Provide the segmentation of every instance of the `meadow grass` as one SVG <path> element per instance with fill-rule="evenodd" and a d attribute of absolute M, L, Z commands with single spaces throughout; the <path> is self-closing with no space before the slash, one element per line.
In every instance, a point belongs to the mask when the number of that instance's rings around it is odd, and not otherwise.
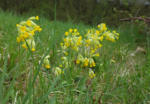
<path fill-rule="evenodd" d="M 148 49 L 149 44 L 149 40 L 145 32 L 138 32 L 141 30 L 141 26 L 130 23 L 113 28 L 121 34 L 119 40 L 114 43 L 106 42 L 105 43 L 101 51 L 100 57 L 96 60 L 97 62 L 95 72 L 97 76 L 93 79 L 89 79 L 87 70 L 74 70 L 74 66 L 70 67 L 70 70 L 65 71 L 64 75 L 57 76 L 53 75 L 51 68 L 47 70 L 42 68 L 42 62 L 45 55 L 50 54 L 50 63 L 53 65 L 60 61 L 60 57 L 57 54 L 57 52 L 60 48 L 60 43 L 64 37 L 64 33 L 70 28 L 77 28 L 82 35 L 90 28 L 96 28 L 96 26 L 89 26 L 82 24 L 74 24 L 70 22 L 49 21 L 43 17 L 36 23 L 41 26 L 43 30 L 34 37 L 37 43 L 36 50 L 34 54 L 21 48 L 16 42 L 17 32 L 16 24 L 23 20 L 25 20 L 29 17 L 23 16 L 19 16 L 4 12 L 0 11 L 0 104 L 146 104 L 150 103 L 150 93 L 149 95 L 150 87 L 150 57 Z M 135 53 L 135 49 L 139 46 L 146 51 L 140 51 Z M 131 54 L 136 53 L 133 55 Z"/>

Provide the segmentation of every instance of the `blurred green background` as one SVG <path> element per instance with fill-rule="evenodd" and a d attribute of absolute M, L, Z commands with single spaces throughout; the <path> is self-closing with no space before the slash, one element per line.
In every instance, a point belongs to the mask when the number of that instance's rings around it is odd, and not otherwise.
<path fill-rule="evenodd" d="M 43 16 L 51 20 L 55 20 L 56 19 L 62 21 L 72 21 L 77 23 L 78 22 L 82 22 L 86 24 L 97 24 L 103 22 L 104 22 L 110 25 L 117 25 L 121 23 L 120 19 L 124 18 L 133 17 L 143 16 L 147 17 L 150 16 L 150 0 L 0 0 L 0 8 L 5 11 L 10 11 L 17 14 L 32 15 L 38 15 Z"/>

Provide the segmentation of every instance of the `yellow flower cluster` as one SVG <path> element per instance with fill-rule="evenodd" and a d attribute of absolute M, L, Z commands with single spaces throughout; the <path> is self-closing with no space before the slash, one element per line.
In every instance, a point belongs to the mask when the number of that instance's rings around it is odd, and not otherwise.
<path fill-rule="evenodd" d="M 94 58 L 89 58 L 85 57 L 85 59 L 80 53 L 77 57 L 76 62 L 76 64 L 80 64 L 82 68 L 83 67 L 95 67 L 96 65 L 96 64 L 93 59 Z"/>
<path fill-rule="evenodd" d="M 95 76 L 95 74 L 92 69 L 89 69 L 89 76 L 92 80 Z"/>
<path fill-rule="evenodd" d="M 105 40 L 108 40 L 112 42 L 115 42 L 118 38 L 119 40 L 119 35 L 116 31 L 112 31 L 112 32 L 107 29 L 106 24 L 102 23 L 103 24 L 98 25 L 98 29 L 89 29 L 85 35 L 80 35 L 80 34 L 76 28 L 72 29 L 71 27 L 68 31 L 65 32 L 64 36 L 65 36 L 62 43 L 60 43 L 61 47 L 61 50 L 59 50 L 61 57 L 61 61 L 56 63 L 60 66 L 56 67 L 54 65 L 53 71 L 54 69 L 54 74 L 57 76 L 64 73 L 64 69 L 70 69 L 68 68 L 74 65 L 77 67 L 84 69 L 88 69 L 89 71 L 89 76 L 90 78 L 94 78 L 95 76 L 95 74 L 93 70 L 91 69 L 94 69 L 96 65 L 96 60 L 94 60 L 94 57 L 99 57 L 99 51 L 103 45 L 102 46 L 102 42 Z M 18 33 L 17 42 L 22 44 L 22 47 L 26 49 L 30 49 L 31 51 L 35 51 L 35 45 L 34 36 L 36 31 L 40 32 L 43 29 L 35 23 L 34 22 L 33 20 L 39 20 L 39 17 L 37 16 L 35 17 L 30 17 L 27 21 L 23 21 L 16 25 L 18 30 Z M 49 60 L 50 56 L 48 55 L 44 58 L 42 66 L 47 69 L 50 69 L 51 67 Z"/>
<path fill-rule="evenodd" d="M 62 65 L 66 68 L 70 65 L 72 65 L 75 59 L 75 64 L 81 68 L 85 68 L 89 69 L 89 76 L 90 78 L 94 78 L 95 77 L 94 70 L 93 72 L 91 68 L 94 68 L 96 65 L 96 63 L 93 58 L 95 57 L 99 57 L 100 56 L 99 53 L 100 48 L 103 46 L 102 43 L 105 40 L 103 39 L 108 40 L 112 42 L 115 42 L 118 38 L 119 40 L 119 33 L 115 32 L 117 31 L 112 31 L 112 32 L 107 29 L 106 24 L 102 23 L 103 24 L 98 25 L 98 29 L 89 29 L 85 35 L 84 36 L 84 40 L 82 37 L 83 35 L 81 36 L 77 29 L 70 29 L 66 32 L 65 33 L 65 37 L 63 41 L 60 45 L 61 45 L 62 51 L 59 52 L 62 52 L 64 56 L 62 58 Z M 72 61 L 67 61 L 70 60 L 66 58 L 69 58 L 66 56 L 70 55 L 72 59 Z M 74 55 L 71 54 L 74 53 Z"/>
<path fill-rule="evenodd" d="M 111 31 L 106 31 L 108 32 L 105 32 L 103 36 L 105 36 L 107 38 L 105 39 L 113 42 L 117 41 L 115 40 L 117 39 L 118 40 L 119 39 L 118 35 L 119 36 L 118 32 L 117 34 L 116 31 L 110 32 Z"/>
<path fill-rule="evenodd" d="M 43 63 L 43 67 L 47 68 L 45 69 L 50 69 L 51 66 L 50 65 L 49 58 L 51 57 L 48 55 L 44 58 Z"/>
<path fill-rule="evenodd" d="M 54 67 L 54 72 L 56 76 L 57 76 L 64 73 L 64 72 L 61 68 L 57 67 L 55 69 Z"/>
<path fill-rule="evenodd" d="M 42 28 L 32 21 L 35 20 L 39 20 L 39 17 L 37 16 L 33 17 L 30 17 L 27 21 L 23 21 L 18 24 L 16 24 L 18 31 L 17 41 L 18 43 L 22 43 L 22 47 L 26 49 L 30 48 L 30 50 L 34 52 L 35 50 L 35 45 L 34 36 L 36 31 L 40 32 L 42 29 Z"/>
<path fill-rule="evenodd" d="M 79 46 L 83 45 L 82 44 L 82 36 L 80 36 L 80 34 L 77 29 L 69 29 L 69 31 L 65 32 L 66 39 L 65 37 L 64 39 L 64 43 L 61 43 L 62 48 L 65 49 L 70 48 L 74 50 L 74 51 L 78 51 L 79 50 Z"/>

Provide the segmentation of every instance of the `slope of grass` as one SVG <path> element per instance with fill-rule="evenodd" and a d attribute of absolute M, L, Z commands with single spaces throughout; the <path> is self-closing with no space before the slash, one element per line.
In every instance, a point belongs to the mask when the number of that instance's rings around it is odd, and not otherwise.
<path fill-rule="evenodd" d="M 150 103 L 149 99 L 150 97 L 149 92 L 150 80 L 150 76 L 149 72 L 150 66 L 148 61 L 150 61 L 147 57 L 149 52 L 144 53 L 140 51 L 134 54 L 136 56 L 130 55 L 136 51 L 137 46 L 139 46 L 146 50 L 147 48 L 145 44 L 147 44 L 146 39 L 144 41 L 140 41 L 137 39 L 143 39 L 145 33 L 139 33 L 140 27 L 131 24 L 123 25 L 115 29 L 120 33 L 120 38 L 117 42 L 113 44 L 106 42 L 105 43 L 100 56 L 97 60 L 97 66 L 95 71 L 96 77 L 92 80 L 88 78 L 88 73 L 86 70 L 78 71 L 74 70 L 73 66 L 67 71 L 62 75 L 57 77 L 53 74 L 51 69 L 47 70 L 42 69 L 41 67 L 40 61 L 42 61 L 44 55 L 51 54 L 50 62 L 53 64 L 61 58 L 57 56 L 57 50 L 60 48 L 59 45 L 62 40 L 64 36 L 64 32 L 71 28 L 77 28 L 83 35 L 87 29 L 93 27 L 80 24 L 74 24 L 70 22 L 65 23 L 57 21 L 49 21 L 42 17 L 40 19 L 37 23 L 43 28 L 42 32 L 38 33 L 36 39 L 37 43 L 36 47 L 37 49 L 33 56 L 35 58 L 30 58 L 30 53 L 20 48 L 16 41 L 17 33 L 16 24 L 23 20 L 27 20 L 27 17 L 21 16 L 12 15 L 11 13 L 5 13 L 1 11 L 0 14 L 0 65 L 0 104 L 12 103 L 13 104 L 102 104 L 145 104 Z M 116 61 L 114 63 L 112 59 Z M 149 60 L 146 62 L 147 58 Z"/>

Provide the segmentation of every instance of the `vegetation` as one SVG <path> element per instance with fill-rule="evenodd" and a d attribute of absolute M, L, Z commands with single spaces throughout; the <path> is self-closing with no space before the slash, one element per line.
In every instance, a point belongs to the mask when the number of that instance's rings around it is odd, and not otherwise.
<path fill-rule="evenodd" d="M 120 19 L 130 17 L 146 16 L 150 16 L 149 10 L 150 12 L 150 5 L 148 4 L 143 4 L 147 2 L 148 3 L 149 0 L 69 0 L 43 0 L 45 1 L 39 0 L 12 0 L 0 0 L 0 8 L 5 11 L 10 11 L 19 14 L 24 14 L 28 15 L 30 13 L 33 15 L 38 15 L 43 16 L 49 19 L 50 20 L 55 20 L 56 17 L 58 19 L 56 20 L 66 21 L 81 22 L 81 21 L 87 24 L 97 24 L 103 22 L 104 22 L 111 25 L 119 25 L 120 23 Z M 137 2 L 142 1 L 139 3 Z"/>
<path fill-rule="evenodd" d="M 20 22 L 28 19 L 28 17 L 13 15 L 10 13 L 0 11 L 0 16 L 0 82 L 0 103 L 3 104 L 9 103 L 16 104 L 68 104 L 72 103 L 75 104 L 103 104 L 107 103 L 118 104 L 145 104 L 149 103 L 150 95 L 149 96 L 150 87 L 150 60 L 149 45 L 150 41 L 148 33 L 148 28 L 146 24 L 138 21 L 134 23 L 128 23 L 121 25 L 117 28 L 110 28 L 108 25 L 108 30 L 116 30 L 120 35 L 117 41 L 112 43 L 107 41 L 103 41 L 103 46 L 97 50 L 96 58 L 91 59 L 95 62 L 95 66 L 90 67 L 95 70 L 89 70 L 86 68 L 81 67 L 77 67 L 79 61 L 83 60 L 76 60 L 76 54 L 84 54 L 81 52 L 76 52 L 68 47 L 70 51 L 72 56 L 68 57 L 69 62 L 71 62 L 70 66 L 65 70 L 62 69 L 66 66 L 62 62 L 60 58 L 64 51 L 60 43 L 67 41 L 62 40 L 68 37 L 68 36 L 72 37 L 69 29 L 72 28 L 77 29 L 81 36 L 74 36 L 77 38 L 84 37 L 81 39 L 87 38 L 83 35 L 90 29 L 96 29 L 96 26 L 90 26 L 82 24 L 74 24 L 70 22 L 66 22 L 50 21 L 41 16 L 38 22 L 37 20 L 35 26 L 39 26 L 42 27 L 35 30 L 40 31 L 35 33 L 34 40 L 36 44 L 34 47 L 32 42 L 25 41 L 26 49 L 23 49 L 20 44 L 17 43 L 16 39 L 18 36 L 18 32 L 17 27 L 22 24 Z M 32 19 L 38 19 L 38 17 L 35 17 L 31 19 L 33 23 L 34 22 Z M 84 49 L 83 47 L 79 47 L 78 46 L 79 50 Z M 85 51 L 88 52 L 88 51 L 85 47 Z M 104 27 L 106 26 L 102 24 Z"/>

